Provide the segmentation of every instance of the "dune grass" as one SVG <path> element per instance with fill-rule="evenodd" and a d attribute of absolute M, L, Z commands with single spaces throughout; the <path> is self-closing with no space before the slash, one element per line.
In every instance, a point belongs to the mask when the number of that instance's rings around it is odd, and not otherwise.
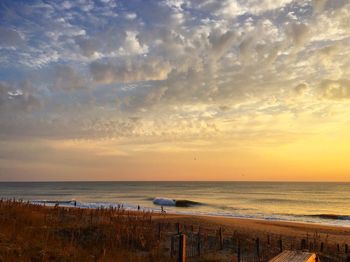
<path fill-rule="evenodd" d="M 119 209 L 85 209 L 41 206 L 17 201 L 0 200 L 0 261 L 161 261 L 167 261 L 163 254 L 150 212 L 132 212 Z"/>

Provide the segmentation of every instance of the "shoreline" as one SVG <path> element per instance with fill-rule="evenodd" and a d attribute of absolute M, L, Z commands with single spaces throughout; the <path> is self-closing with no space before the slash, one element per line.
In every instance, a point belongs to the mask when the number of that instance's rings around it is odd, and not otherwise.
<path fill-rule="evenodd" d="M 251 217 L 237 216 L 231 215 L 233 216 L 227 215 L 228 216 L 222 215 L 207 214 L 197 213 L 187 213 L 183 212 L 183 214 L 181 211 L 175 212 L 170 211 L 166 214 L 172 215 L 187 216 L 194 217 L 215 218 L 219 219 L 217 220 L 224 219 L 245 220 L 250 220 L 258 222 L 260 221 L 264 222 L 289 223 L 294 224 L 298 224 L 313 225 L 323 227 L 323 226 L 327 227 L 331 227 L 348 228 L 350 231 L 350 222 L 349 225 L 342 225 L 327 223 L 323 223 L 308 221 L 302 221 L 278 219 L 271 218 L 267 219 L 261 218 Z"/>
<path fill-rule="evenodd" d="M 301 224 L 307 224 L 319 226 L 325 226 L 345 228 L 350 228 L 350 224 L 350 220 L 334 219 L 323 219 L 330 222 L 307 221 L 299 220 L 293 220 L 278 218 L 263 218 L 255 217 L 247 215 L 246 216 L 242 215 L 242 216 L 231 214 L 217 214 L 208 212 L 184 211 L 178 211 L 171 209 L 167 209 L 167 206 L 163 206 L 167 214 L 185 216 L 212 217 L 220 219 L 221 218 L 226 219 L 237 219 L 262 221 L 281 222 Z M 53 206 L 58 202 L 60 207 L 74 208 L 93 209 L 103 208 L 107 209 L 111 207 L 116 208 L 120 206 L 124 205 L 123 208 L 128 211 L 137 211 L 137 205 L 131 204 L 124 202 L 117 203 L 99 202 L 76 202 L 79 204 L 75 207 L 72 203 L 76 200 L 61 200 L 57 201 L 53 200 L 25 200 L 33 204 L 37 204 L 47 206 Z M 161 206 L 157 206 L 153 207 L 146 206 L 142 206 L 141 209 L 147 212 L 161 213 Z M 348 224 L 343 223 L 348 220 L 349 222 Z M 341 223 L 332 223 L 331 221 Z M 190 207 L 187 208 L 190 210 Z"/>
<path fill-rule="evenodd" d="M 277 223 L 295 224 L 308 225 L 312 226 L 313 225 L 316 227 L 336 227 L 348 229 L 350 230 L 350 225 L 339 225 L 323 223 L 313 222 L 300 221 L 276 219 L 269 219 L 250 217 L 228 216 L 222 215 L 200 214 L 201 213 L 195 214 L 197 213 L 190 214 L 184 213 L 180 213 L 181 211 L 179 212 L 167 212 L 167 214 L 171 215 L 175 215 L 189 217 L 195 217 L 212 218 L 220 220 L 223 219 L 244 220 L 251 220 L 256 222 Z"/>
<path fill-rule="evenodd" d="M 195 213 L 188 213 L 180 211 L 167 210 L 165 214 L 162 214 L 160 210 L 147 207 L 142 208 L 139 212 L 135 206 L 127 205 L 122 210 L 138 213 L 147 212 L 151 212 L 153 219 L 161 221 L 174 221 L 185 224 L 196 224 L 204 226 L 208 224 L 211 229 L 213 225 L 225 227 L 230 231 L 235 230 L 238 228 L 251 234 L 255 232 L 265 233 L 268 232 L 272 234 L 282 235 L 290 237 L 303 237 L 316 233 L 326 235 L 330 237 L 330 241 L 335 243 L 341 241 L 350 242 L 350 226 L 344 225 L 327 224 L 299 221 L 269 219 L 245 217 L 241 217 L 218 215 Z M 99 209 L 98 207 L 94 208 L 68 205 L 62 204 L 59 208 L 67 208 L 93 210 Z M 44 205 L 47 207 L 55 207 L 51 202 L 49 205 Z M 115 204 L 114 209 L 119 204 Z M 108 209 L 108 207 L 103 207 L 104 209 Z M 260 230 L 263 225 L 264 229 Z M 41 202 L 39 205 L 43 205 Z"/>

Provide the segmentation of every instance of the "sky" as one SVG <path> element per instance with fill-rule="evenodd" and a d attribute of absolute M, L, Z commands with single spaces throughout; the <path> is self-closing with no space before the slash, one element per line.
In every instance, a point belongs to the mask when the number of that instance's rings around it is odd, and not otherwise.
<path fill-rule="evenodd" d="M 0 181 L 115 180 L 203 180 L 350 181 L 350 2 L 346 0 L 97 0 L 62 1 L 58 0 L 1 0 L 0 5 Z"/>

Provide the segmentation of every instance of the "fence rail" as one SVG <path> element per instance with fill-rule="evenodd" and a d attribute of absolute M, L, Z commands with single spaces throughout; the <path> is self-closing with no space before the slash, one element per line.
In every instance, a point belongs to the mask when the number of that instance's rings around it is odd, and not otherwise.
<path fill-rule="evenodd" d="M 170 257 L 177 261 L 183 261 L 180 254 L 184 254 L 184 258 L 194 259 L 211 254 L 230 256 L 232 261 L 236 261 L 243 262 L 247 261 L 252 262 L 260 262 L 267 261 L 285 250 L 299 250 L 317 253 L 321 261 L 332 262 L 338 261 L 350 262 L 350 252 L 348 243 L 338 243 L 330 242 L 327 235 L 322 235 L 315 233 L 311 235 L 307 233 L 304 237 L 294 237 L 282 236 L 266 232 L 258 234 L 254 237 L 243 232 L 238 231 L 230 232 L 221 227 L 215 229 L 196 226 L 188 226 L 177 223 L 166 223 L 157 226 L 163 238 L 167 237 L 170 240 L 164 242 L 169 243 Z M 181 237 L 185 237 L 185 244 L 181 245 Z"/>

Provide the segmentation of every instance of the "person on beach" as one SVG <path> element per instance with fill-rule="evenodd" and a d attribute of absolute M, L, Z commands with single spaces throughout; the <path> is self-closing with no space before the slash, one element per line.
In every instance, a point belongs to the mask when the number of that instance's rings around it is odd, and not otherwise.
<path fill-rule="evenodd" d="M 140 211 L 140 206 L 138 204 L 138 211 Z"/>

